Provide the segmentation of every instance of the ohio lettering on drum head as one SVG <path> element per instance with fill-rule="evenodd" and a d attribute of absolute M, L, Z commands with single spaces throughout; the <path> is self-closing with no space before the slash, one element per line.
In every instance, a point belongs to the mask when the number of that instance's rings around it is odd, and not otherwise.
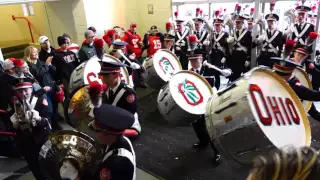
<path fill-rule="evenodd" d="M 259 121 L 265 126 L 270 126 L 276 123 L 276 125 L 281 126 L 285 126 L 300 125 L 301 121 L 301 119 L 299 115 L 293 100 L 288 97 L 283 97 L 265 96 L 259 86 L 255 84 L 250 84 L 249 88 L 249 92 L 253 102 L 255 108 L 259 117 L 258 121 Z"/>

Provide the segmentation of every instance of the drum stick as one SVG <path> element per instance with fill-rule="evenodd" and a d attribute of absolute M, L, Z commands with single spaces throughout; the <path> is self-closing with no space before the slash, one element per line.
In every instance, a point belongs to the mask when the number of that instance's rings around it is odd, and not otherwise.
<path fill-rule="evenodd" d="M 131 68 L 134 69 L 141 69 L 141 66 L 139 64 L 132 62 L 125 56 L 121 50 L 117 50 L 118 53 L 129 63 Z"/>

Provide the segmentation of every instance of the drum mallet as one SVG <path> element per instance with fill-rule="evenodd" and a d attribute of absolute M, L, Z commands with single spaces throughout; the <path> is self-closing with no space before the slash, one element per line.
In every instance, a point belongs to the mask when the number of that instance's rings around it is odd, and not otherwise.
<path fill-rule="evenodd" d="M 204 60 L 203 65 L 208 67 L 209 68 L 214 69 L 219 72 L 224 76 L 226 76 L 226 77 L 231 75 L 232 73 L 233 72 L 229 69 L 221 69 L 217 67 L 216 66 L 211 64 L 206 61 L 205 62 Z"/>
<path fill-rule="evenodd" d="M 121 50 L 117 50 L 118 53 L 129 63 L 131 68 L 136 69 L 140 69 L 141 68 L 140 65 L 139 65 L 136 63 L 132 62 L 125 56 Z"/>

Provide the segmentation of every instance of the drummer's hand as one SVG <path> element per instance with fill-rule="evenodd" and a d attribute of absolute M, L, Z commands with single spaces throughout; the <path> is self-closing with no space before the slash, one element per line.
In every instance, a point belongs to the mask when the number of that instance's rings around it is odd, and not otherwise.
<path fill-rule="evenodd" d="M 176 49 L 178 51 L 182 50 L 181 49 L 181 47 L 177 46 Z"/>
<path fill-rule="evenodd" d="M 136 59 L 136 54 L 134 53 L 130 55 L 129 54 L 129 59 L 132 60 Z"/>
<path fill-rule="evenodd" d="M 130 66 L 132 69 L 140 69 L 141 68 L 140 65 L 134 62 L 132 62 Z"/>
<path fill-rule="evenodd" d="M 69 160 L 65 161 L 64 160 L 63 164 L 60 169 L 60 175 L 62 179 L 66 179 L 75 180 L 77 178 L 78 174 L 78 170 L 71 164 Z"/>
<path fill-rule="evenodd" d="M 51 88 L 50 86 L 46 86 L 42 88 L 46 91 L 44 92 L 48 92 L 52 89 Z"/>
<path fill-rule="evenodd" d="M 221 60 L 221 62 L 222 64 L 226 62 L 226 58 L 224 56 Z"/>
<path fill-rule="evenodd" d="M 245 67 L 248 67 L 250 65 L 250 61 L 245 61 L 245 65 L 244 63 Z"/>
<path fill-rule="evenodd" d="M 230 76 L 232 73 L 233 72 L 229 69 L 223 69 L 222 71 L 221 69 L 221 74 L 226 77 Z"/>
<path fill-rule="evenodd" d="M 308 67 L 310 68 L 308 69 L 312 69 L 311 70 L 315 68 L 315 67 L 313 63 L 309 63 Z"/>

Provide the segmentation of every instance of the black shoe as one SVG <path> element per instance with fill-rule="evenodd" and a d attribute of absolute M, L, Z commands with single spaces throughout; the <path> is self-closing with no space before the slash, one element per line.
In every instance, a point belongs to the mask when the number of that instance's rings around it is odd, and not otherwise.
<path fill-rule="evenodd" d="M 197 149 L 201 149 L 207 147 L 208 143 L 199 142 L 194 144 L 193 143 L 193 148 Z"/>
<path fill-rule="evenodd" d="M 214 166 L 218 166 L 220 164 L 221 156 L 221 155 L 217 153 L 217 155 L 216 153 L 212 159 L 212 165 Z"/>

